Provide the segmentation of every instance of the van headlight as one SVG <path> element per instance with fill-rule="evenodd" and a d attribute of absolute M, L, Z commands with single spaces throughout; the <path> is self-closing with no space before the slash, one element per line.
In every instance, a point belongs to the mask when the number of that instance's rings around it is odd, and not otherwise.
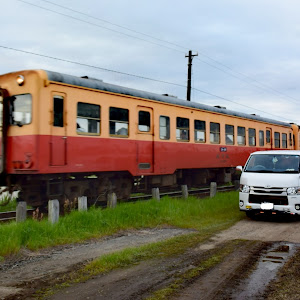
<path fill-rule="evenodd" d="M 300 187 L 289 187 L 288 189 L 287 187 L 287 191 L 286 189 L 288 195 L 293 195 L 300 194 Z"/>
<path fill-rule="evenodd" d="M 250 191 L 250 186 L 241 184 L 240 187 L 240 191 L 244 193 L 249 193 Z"/>

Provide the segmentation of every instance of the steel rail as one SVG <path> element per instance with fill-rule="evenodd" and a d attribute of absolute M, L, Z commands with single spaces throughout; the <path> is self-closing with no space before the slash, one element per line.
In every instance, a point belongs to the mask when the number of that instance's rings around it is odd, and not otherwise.
<path fill-rule="evenodd" d="M 206 187 L 208 188 L 204 188 L 194 189 L 188 190 L 188 194 L 191 195 L 199 195 L 204 196 L 210 193 L 210 187 Z M 160 193 L 160 195 L 161 197 L 166 196 L 174 197 L 178 197 L 182 196 L 182 191 L 175 191 L 171 192 L 166 192 Z M 148 200 L 152 198 L 152 195 L 142 195 L 138 196 L 134 196 L 129 198 L 129 201 L 142 200 Z M 235 186 L 233 185 L 229 185 L 231 186 L 221 186 L 217 187 L 217 191 L 220 192 L 231 191 L 235 190 Z"/>
<path fill-rule="evenodd" d="M 5 212 L 0 212 L 0 222 L 4 222 L 16 220 L 16 211 L 9 211 Z M 35 209 L 27 209 L 27 215 L 32 215 L 32 214 L 34 210 Z"/>

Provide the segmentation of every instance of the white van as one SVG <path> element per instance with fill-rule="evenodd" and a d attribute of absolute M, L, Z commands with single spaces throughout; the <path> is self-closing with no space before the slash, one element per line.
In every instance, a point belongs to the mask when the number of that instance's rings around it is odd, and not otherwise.
<path fill-rule="evenodd" d="M 274 150 L 270 151 L 260 151 L 252 153 L 249 157 L 244 168 L 238 165 L 237 169 L 242 170 L 240 181 L 239 204 L 240 210 L 246 212 L 247 216 L 252 217 L 258 213 L 269 213 L 273 214 L 280 213 L 296 214 L 300 215 L 300 182 L 299 165 L 300 151 L 295 150 Z"/>

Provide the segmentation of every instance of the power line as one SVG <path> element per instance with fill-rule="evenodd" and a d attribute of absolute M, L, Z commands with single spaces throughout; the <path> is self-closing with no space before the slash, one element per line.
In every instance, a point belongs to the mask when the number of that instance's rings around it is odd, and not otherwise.
<path fill-rule="evenodd" d="M 134 36 L 120 31 L 103 26 L 95 23 L 91 22 L 66 14 L 47 8 L 22 0 L 16 0 L 18 1 L 47 11 L 78 21 L 107 30 L 113 32 L 124 35 L 128 37 L 136 39 L 153 44 L 157 46 L 158 46 L 166 48 L 183 53 L 185 52 L 183 51 L 169 47 L 168 46 L 159 44 L 152 41 L 147 40 L 140 37 Z"/>
<path fill-rule="evenodd" d="M 279 91 L 257 80 L 234 69 L 202 52 L 198 52 L 198 54 L 223 67 L 238 75 L 235 75 L 225 70 L 199 58 L 196 59 L 207 65 L 220 71 L 232 77 L 242 81 L 253 86 L 262 90 L 271 92 L 294 101 L 291 101 L 298 104 L 299 100 L 286 94 Z M 188 48 L 182 46 L 175 43 L 158 38 L 132 29 L 97 17 L 92 16 L 62 5 L 60 5 L 48 0 L 39 0 L 47 3 L 82 15 L 93 19 L 98 20 L 125 30 L 148 37 L 155 40 L 183 49 L 187 50 Z M 134 36 L 115 30 L 87 21 L 65 14 L 28 2 L 24 0 L 17 0 L 19 1 L 51 12 L 89 24 L 95 26 L 133 38 L 134 38 L 165 48 L 183 53 L 183 51 L 160 44 Z M 253 83 L 256 82 L 257 84 Z M 251 80 L 251 82 L 248 81 Z"/>
<path fill-rule="evenodd" d="M 101 21 L 108 24 L 115 26 L 119 28 L 124 29 L 131 32 L 145 36 L 158 41 L 172 45 L 185 50 L 188 50 L 188 48 L 182 46 L 172 42 L 164 40 L 142 32 L 120 25 L 104 19 L 103 18 L 95 17 L 91 15 L 73 9 L 62 5 L 60 5 L 51 1 L 45 0 L 39 0 L 53 5 L 82 15 L 96 20 Z M 21 1 L 24 2 L 26 1 Z"/>
<path fill-rule="evenodd" d="M 65 59 L 55 57 L 42 54 L 36 53 L 29 51 L 18 49 L 1 45 L 0 44 L 0 48 L 2 48 L 14 51 L 41 57 L 55 60 L 74 64 L 82 66 L 96 69 L 109 72 L 125 75 L 138 78 L 157 82 L 172 85 L 186 88 L 186 86 L 179 84 L 169 82 L 156 79 L 154 79 L 138 75 L 128 73 L 109 69 L 97 66 L 95 66 L 83 63 L 73 61 Z"/>
<path fill-rule="evenodd" d="M 241 104 L 232 100 L 228 99 L 224 97 L 213 94 L 208 92 L 204 92 L 203 90 L 198 90 L 200 89 L 193 88 L 193 90 L 201 92 L 206 94 L 217 98 L 223 100 L 239 105 L 248 108 L 252 109 L 256 111 L 257 111 L 273 116 L 277 118 L 284 119 L 290 121 L 292 120 L 285 118 L 284 117 L 269 113 L 266 112 L 258 109 L 256 108 L 251 107 L 244 104 Z"/>
<path fill-rule="evenodd" d="M 46 55 L 24 50 L 14 48 L 1 45 L 0 44 L 0 48 L 1 48 L 18 52 L 26 54 L 28 54 L 36 56 L 55 60 L 69 63 L 82 66 L 96 69 L 104 71 L 111 72 L 115 73 L 129 76 L 147 80 L 155 82 L 167 84 L 184 88 L 186 89 L 186 86 L 184 85 L 179 84 L 165 81 L 151 78 L 133 74 L 118 71 L 105 68 L 82 63 L 64 59 Z M 194 88 L 191 88 L 194 90 L 205 94 L 213 97 L 227 101 L 232 103 L 258 111 L 281 119 L 290 120 L 281 116 L 279 116 L 248 106 L 220 96 L 214 94 L 206 91 Z"/>

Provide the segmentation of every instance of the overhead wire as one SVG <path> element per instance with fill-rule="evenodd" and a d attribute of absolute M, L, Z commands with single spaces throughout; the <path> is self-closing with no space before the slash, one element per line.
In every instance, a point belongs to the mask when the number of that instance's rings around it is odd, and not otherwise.
<path fill-rule="evenodd" d="M 169 47 L 168 46 L 159 44 L 155 42 L 144 39 L 140 37 L 135 36 L 113 29 L 109 28 L 105 26 L 101 25 L 88 21 L 69 15 L 64 13 L 58 12 L 54 10 L 47 8 L 41 6 L 24 0 L 16 0 L 18 1 L 41 9 L 72 19 L 88 24 L 94 26 L 113 32 L 124 35 L 128 37 L 136 39 L 153 44 L 157 46 L 161 46 L 167 48 L 171 50 L 177 51 L 183 53 L 185 52 L 180 50 Z"/>
<path fill-rule="evenodd" d="M 119 28 L 124 29 L 131 32 L 142 35 L 155 40 L 172 45 L 182 49 L 188 50 L 188 48 L 182 46 L 172 42 L 164 40 L 148 34 L 132 29 L 128 27 L 123 26 L 101 18 L 90 15 L 79 11 L 53 2 L 48 0 L 39 0 L 53 5 L 82 15 L 99 21 L 115 26 Z"/>
<path fill-rule="evenodd" d="M 180 87 L 185 88 L 186 88 L 186 86 L 181 84 L 174 83 L 156 79 L 151 78 L 133 74 L 123 72 L 109 69 L 101 67 L 78 62 L 60 58 L 55 57 L 24 50 L 14 48 L 1 45 L 0 44 L 0 48 L 1 48 L 18 52 L 32 55 L 36 56 L 55 60 L 74 64 L 82 66 L 96 69 L 104 71 L 116 73 L 129 76 L 147 80 L 166 84 Z M 273 114 L 248 106 L 244 104 L 241 104 L 232 100 L 214 94 L 200 89 L 194 88 L 192 89 L 210 96 L 230 102 L 235 104 L 255 110 L 272 116 L 290 121 L 290 119 L 284 118 L 284 117 Z"/>
<path fill-rule="evenodd" d="M 261 82 L 254 78 L 235 70 L 227 65 L 217 60 L 202 52 L 197 53 L 215 63 L 212 64 L 196 56 L 196 60 L 220 71 L 232 77 L 242 81 L 255 87 L 261 89 L 265 91 L 270 91 L 279 95 L 283 97 L 289 98 L 293 102 L 298 104 L 299 100 L 286 94 L 279 91 Z M 39 0 L 41 1 L 82 15 L 96 20 L 101 21 L 106 23 L 131 32 L 142 35 L 157 41 L 177 47 L 183 49 L 188 50 L 188 48 L 178 44 L 149 35 L 133 29 L 111 22 L 107 20 L 90 15 L 79 11 L 53 2 L 48 0 Z M 46 10 L 86 23 L 121 34 L 125 35 L 129 37 L 134 38 L 162 47 L 168 48 L 169 49 L 183 53 L 185 52 L 174 48 L 147 40 L 134 36 L 115 30 L 90 22 L 68 15 L 34 4 L 24 0 L 16 0 L 45 10 Z M 222 66 L 220 67 L 213 64 L 215 64 Z M 223 67 L 228 70 L 220 68 Z"/>

